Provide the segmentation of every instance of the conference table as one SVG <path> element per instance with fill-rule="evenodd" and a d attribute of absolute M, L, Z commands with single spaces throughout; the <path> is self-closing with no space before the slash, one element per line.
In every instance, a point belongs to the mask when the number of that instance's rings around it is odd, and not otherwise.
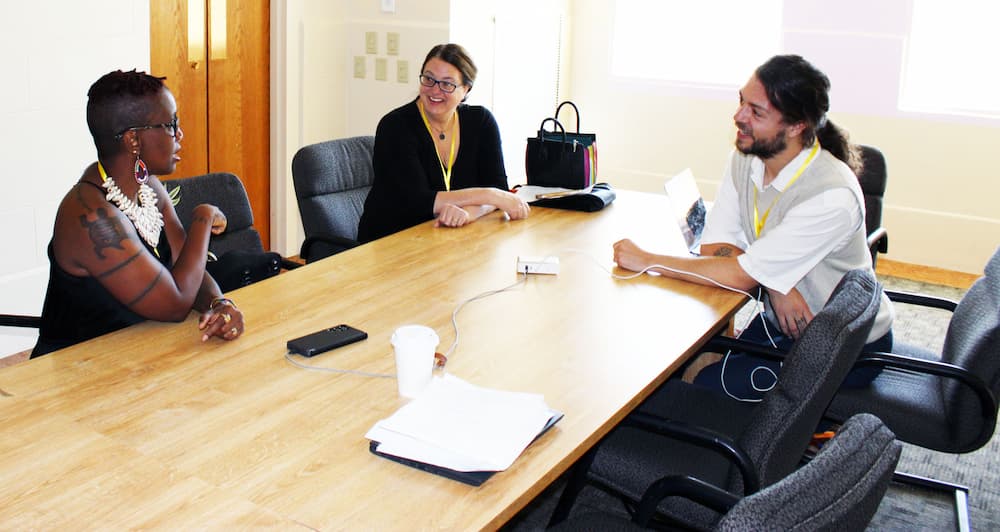
<path fill-rule="evenodd" d="M 558 477 L 671 374 L 712 335 L 724 329 L 745 299 L 737 293 L 647 274 L 626 281 L 614 276 L 612 243 L 627 236 L 649 250 L 685 249 L 665 196 L 619 190 L 616 202 L 596 213 L 534 208 L 527 220 L 513 221 L 496 212 L 462 229 L 437 228 L 429 222 L 230 293 L 248 322 L 245 335 L 235 341 L 201 340 L 195 313 L 182 323 L 146 322 L 0 371 L 0 529 L 255 528 L 334 530 L 498 529 Z M 461 302 L 487 291 L 510 286 L 524 276 L 515 271 L 518 256 L 559 257 L 558 275 L 531 275 L 512 289 L 465 304 L 457 318 L 459 340 L 445 371 L 478 386 L 540 394 L 565 417 L 526 449 L 512 466 L 476 488 L 370 454 L 366 430 L 404 405 L 394 379 L 300 369 L 285 359 L 287 340 L 344 322 L 368 332 L 369 339 L 300 361 L 317 366 L 392 375 L 395 363 L 389 336 L 402 324 L 422 324 L 436 329 L 443 353 L 453 342 L 452 313 Z"/>

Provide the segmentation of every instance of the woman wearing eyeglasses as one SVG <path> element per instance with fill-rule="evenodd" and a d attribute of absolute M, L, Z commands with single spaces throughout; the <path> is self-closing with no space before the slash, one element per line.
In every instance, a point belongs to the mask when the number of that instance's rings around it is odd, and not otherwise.
<path fill-rule="evenodd" d="M 527 203 L 508 191 L 498 126 L 492 114 L 484 107 L 463 104 L 474 83 L 477 69 L 464 49 L 456 44 L 442 44 L 430 49 L 421 68 L 419 95 L 415 100 L 386 114 L 377 126 L 373 160 L 375 177 L 359 225 L 359 241 L 367 242 L 435 218 L 437 226 L 462 227 L 497 209 L 503 210 L 511 220 L 527 218 L 529 211 Z"/>
<path fill-rule="evenodd" d="M 216 283 L 205 271 L 209 237 L 225 230 L 226 218 L 218 208 L 207 204 L 197 206 L 188 234 L 179 221 L 164 187 L 156 176 L 174 172 L 183 133 L 179 126 L 174 98 L 161 79 L 135 70 L 129 72 L 115 71 L 101 77 L 88 91 L 87 121 L 97 149 L 98 161 L 90 165 L 58 206 L 52 240 L 49 245 L 50 277 L 42 312 L 38 343 L 32 353 L 32 358 L 111 332 L 144 320 L 183 321 L 193 309 L 203 313 L 198 324 L 203 342 L 213 336 L 232 341 L 244 331 L 243 315 L 230 300 L 223 297 Z"/>

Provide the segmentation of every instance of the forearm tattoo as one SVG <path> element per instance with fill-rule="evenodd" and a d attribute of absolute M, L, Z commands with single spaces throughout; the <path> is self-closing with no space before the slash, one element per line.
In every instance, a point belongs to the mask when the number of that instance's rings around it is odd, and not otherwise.
<path fill-rule="evenodd" d="M 80 215 L 81 224 L 88 230 L 90 240 L 94 245 L 94 249 L 97 257 L 103 260 L 105 257 L 102 251 L 107 248 L 113 248 L 124 251 L 122 244 L 123 241 L 129 238 L 123 226 L 118 218 L 108 216 L 107 212 L 102 206 L 96 209 L 97 220 L 90 222 L 88 221 L 86 215 Z"/>
<path fill-rule="evenodd" d="M 732 256 L 733 250 L 730 246 L 723 246 L 718 249 L 714 252 L 714 256 L 721 257 L 728 257 Z"/>

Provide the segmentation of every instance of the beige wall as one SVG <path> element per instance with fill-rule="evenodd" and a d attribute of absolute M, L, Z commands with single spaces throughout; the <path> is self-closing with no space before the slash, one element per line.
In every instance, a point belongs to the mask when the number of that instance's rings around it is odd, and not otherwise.
<path fill-rule="evenodd" d="M 869 24 L 841 11 L 857 8 L 855 0 L 809 7 L 829 13 L 822 21 L 790 22 L 802 26 L 786 28 L 785 44 L 788 52 L 801 53 L 826 69 L 834 84 L 832 119 L 849 130 L 854 141 L 878 146 L 885 153 L 889 167 L 889 181 L 883 222 L 890 234 L 890 259 L 978 274 L 1000 242 L 1000 213 L 993 202 L 1000 194 L 1000 181 L 993 151 L 1000 143 L 1000 123 L 996 120 L 979 123 L 936 117 L 902 116 L 893 107 L 896 86 L 865 81 L 863 67 L 890 77 L 885 66 L 902 52 L 901 24 L 888 13 L 882 27 L 861 28 L 854 25 Z M 603 178 L 620 187 L 659 192 L 664 178 L 690 166 L 707 198 L 713 197 L 733 138 L 732 114 L 736 104 L 736 91 L 715 98 L 662 83 L 612 79 L 609 55 L 612 37 L 608 21 L 613 20 L 613 1 L 581 0 L 572 3 L 573 59 L 569 92 L 598 134 Z M 857 54 L 859 69 L 837 67 L 837 56 L 855 51 L 841 49 L 847 41 L 864 43 Z M 798 1 L 788 18 L 807 18 Z M 855 112 L 838 111 L 838 101 L 850 103 Z M 664 50 L 663 61 L 684 50 Z M 895 0 L 892 9 L 905 7 L 906 2 Z M 984 66 L 994 59 L 983 57 Z"/>
<path fill-rule="evenodd" d="M 274 249 L 286 255 L 296 255 L 304 238 L 291 178 L 291 159 L 300 147 L 313 143 L 349 136 L 374 134 L 378 121 L 386 112 L 416 96 L 418 70 L 425 54 L 435 44 L 448 41 L 449 0 L 397 1 L 395 13 L 383 13 L 377 1 L 323 0 L 272 0 L 272 122 L 275 126 L 272 136 L 272 237 Z M 400 49 L 398 56 L 386 55 L 387 32 L 399 33 Z M 365 32 L 377 32 L 378 54 L 365 53 Z M 354 78 L 353 63 L 355 56 L 365 56 L 366 74 L 363 79 Z M 387 81 L 374 79 L 376 57 L 387 61 Z M 404 84 L 395 77 L 397 60 L 407 61 L 409 74 Z"/>

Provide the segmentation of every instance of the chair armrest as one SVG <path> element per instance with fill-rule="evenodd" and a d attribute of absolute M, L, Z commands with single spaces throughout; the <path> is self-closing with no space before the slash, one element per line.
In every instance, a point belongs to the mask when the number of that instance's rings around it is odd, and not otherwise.
<path fill-rule="evenodd" d="M 730 438 L 699 426 L 683 422 L 636 411 L 625 418 L 623 424 L 693 444 L 714 451 L 735 464 L 739 470 L 742 476 L 745 494 L 750 494 L 759 490 L 760 482 L 750 457 Z"/>
<path fill-rule="evenodd" d="M 962 367 L 955 365 L 937 361 L 915 358 L 892 353 L 863 353 L 855 363 L 855 367 L 862 366 L 898 369 L 937 376 L 954 380 L 973 391 L 979 400 L 983 414 L 987 419 L 983 431 L 969 450 L 973 450 L 980 447 L 990 440 L 994 432 L 998 407 L 996 398 L 991 390 L 982 378 Z"/>
<path fill-rule="evenodd" d="M 13 315 L 5 314 L 0 314 L 0 326 L 31 328 L 40 328 L 42 318 L 35 316 Z"/>
<path fill-rule="evenodd" d="M 700 352 L 706 352 L 723 353 L 727 351 L 733 351 L 751 354 L 772 360 L 781 361 L 786 357 L 786 352 L 775 348 L 723 335 L 717 335 L 705 343 L 700 350 Z"/>
<path fill-rule="evenodd" d="M 867 243 L 870 250 L 879 252 L 880 253 L 886 253 L 888 249 L 888 237 L 887 230 L 883 227 L 876 227 L 867 237 Z"/>
<path fill-rule="evenodd" d="M 356 247 L 361 244 L 358 241 L 334 235 L 324 234 L 318 234 L 306 238 L 301 247 L 300 251 L 300 255 L 307 263 Z M 311 249 L 318 244 L 331 246 L 336 249 L 334 252 L 323 256 L 311 256 Z"/>
<path fill-rule="evenodd" d="M 945 310 L 953 312 L 957 306 L 957 302 L 942 298 L 904 292 L 886 290 L 884 293 L 888 296 L 891 301 L 900 303 L 917 305 Z"/>
<path fill-rule="evenodd" d="M 730 510 L 740 501 L 740 497 L 699 479 L 688 476 L 671 476 L 661 478 L 655 482 L 644 492 L 633 517 L 633 522 L 647 528 L 655 514 L 660 502 L 667 497 L 680 496 L 724 514 Z"/>

